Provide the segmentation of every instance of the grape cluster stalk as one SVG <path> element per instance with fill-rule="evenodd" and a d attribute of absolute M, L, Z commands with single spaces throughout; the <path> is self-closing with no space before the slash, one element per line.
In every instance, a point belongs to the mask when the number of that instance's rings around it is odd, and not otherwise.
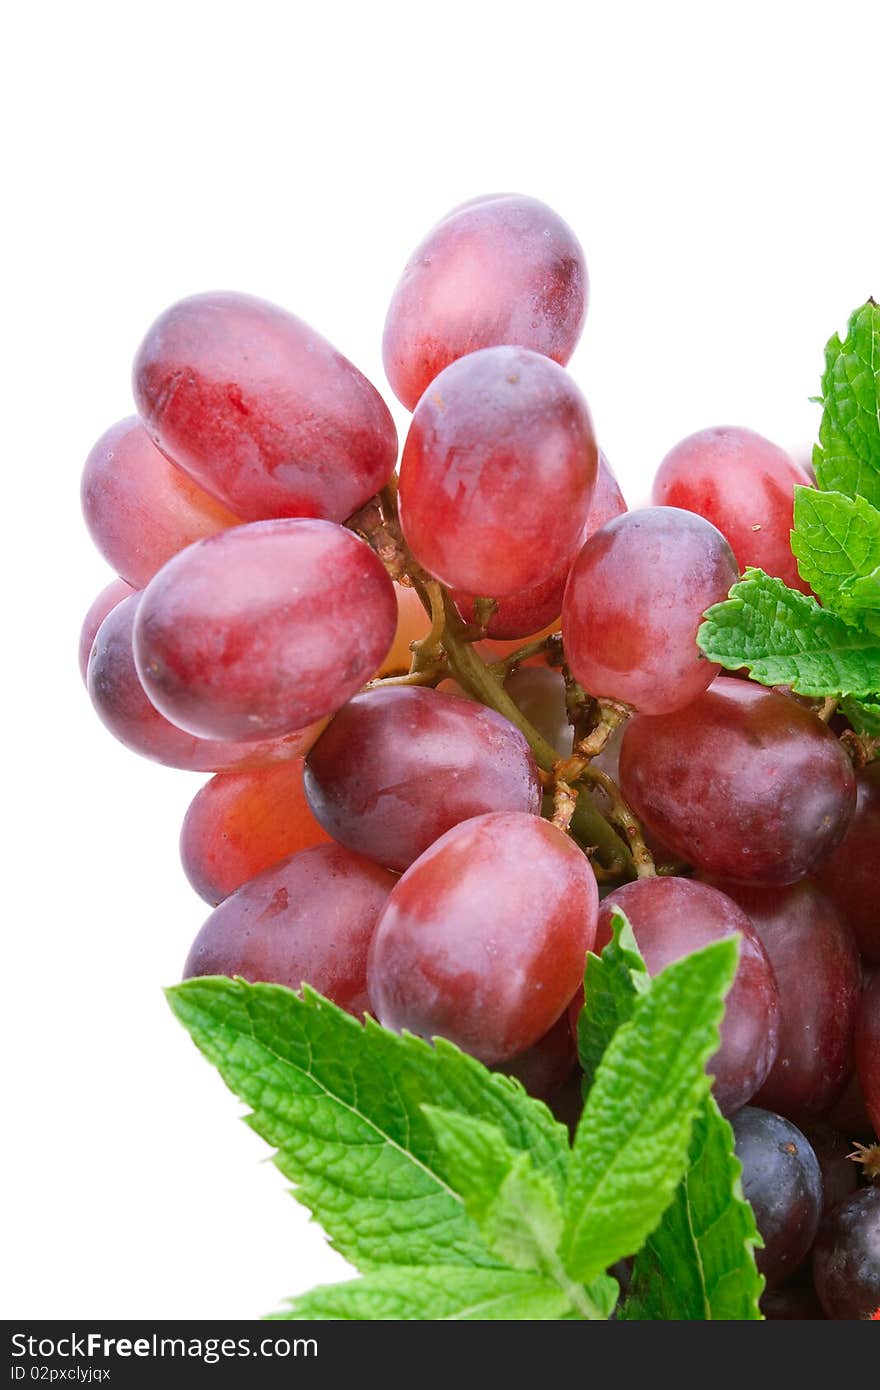
<path fill-rule="evenodd" d="M 443 1037 L 519 1081 L 569 1123 L 581 1107 L 577 1050 L 585 956 L 611 940 L 614 908 L 624 910 L 650 973 L 731 934 L 741 948 L 711 1073 L 716 1102 L 732 1122 L 744 1185 L 762 1235 L 766 1318 L 867 1318 L 880 1299 L 880 934 L 874 880 L 880 842 L 880 741 L 854 733 L 836 699 L 808 700 L 707 660 L 695 639 L 703 617 L 752 566 L 809 594 L 790 546 L 795 488 L 812 486 L 808 472 L 774 443 L 741 426 L 705 428 L 674 446 L 659 463 L 650 506 L 628 510 L 582 390 L 567 369 L 585 323 L 590 285 L 582 245 L 561 217 L 536 199 L 504 193 L 454 207 L 415 249 L 390 300 L 382 343 L 388 382 L 412 417 L 401 452 L 388 405 L 359 369 L 309 325 L 277 305 L 234 292 L 195 295 L 167 308 L 148 330 L 133 362 L 134 414 L 105 430 L 87 457 L 81 488 L 88 533 L 117 576 L 91 604 L 80 635 L 80 665 L 98 718 L 127 749 L 171 767 L 212 775 L 193 800 L 181 831 L 181 862 L 194 889 L 212 908 L 186 956 L 184 976 L 225 975 L 315 989 L 351 1013 L 428 1039 Z"/>

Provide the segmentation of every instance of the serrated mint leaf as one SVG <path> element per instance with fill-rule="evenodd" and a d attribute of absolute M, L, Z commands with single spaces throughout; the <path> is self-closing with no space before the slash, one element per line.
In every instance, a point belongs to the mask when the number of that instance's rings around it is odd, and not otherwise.
<path fill-rule="evenodd" d="M 632 929 L 624 913 L 617 907 L 612 914 L 612 939 L 598 956 L 591 952 L 587 957 L 584 981 L 585 1003 L 578 1020 L 578 1052 L 584 1074 L 583 1089 L 586 1096 L 600 1062 L 617 1028 L 631 1016 L 637 997 L 648 989 L 650 982 L 644 962 L 638 949 Z"/>
<path fill-rule="evenodd" d="M 694 1115 L 708 1093 L 707 1059 L 717 1050 L 724 997 L 736 970 L 738 942 L 730 937 L 668 965 L 637 1000 L 630 1021 L 618 1028 L 597 1070 L 575 1136 L 569 1172 L 562 1251 L 567 1270 L 573 1278 L 585 1284 L 622 1257 L 635 1253 L 659 1221 L 686 1169 Z"/>
<path fill-rule="evenodd" d="M 799 486 L 795 489 L 794 522 L 791 544 L 801 577 L 808 583 L 825 607 L 834 610 L 850 621 L 858 621 L 858 607 L 880 607 L 880 512 L 861 497 L 851 498 L 837 492 L 825 492 Z"/>
<path fill-rule="evenodd" d="M 746 569 L 742 579 L 732 587 L 729 598 L 707 610 L 696 640 L 706 656 L 730 670 L 747 667 L 754 679 L 765 685 L 788 685 L 799 694 L 818 697 L 852 694 L 861 697 L 880 689 L 880 636 L 850 625 L 806 595 L 788 588 L 782 581 L 756 569 Z"/>
<path fill-rule="evenodd" d="M 756 1269 L 753 1251 L 761 1242 L 750 1205 L 743 1198 L 740 1177 L 741 1166 L 735 1155 L 732 1129 L 721 1114 L 713 1098 L 709 1096 L 695 1117 L 687 1170 L 659 1224 L 635 1258 L 630 1295 L 620 1314 L 625 1320 L 760 1320 L 758 1301 L 765 1282 Z"/>
<path fill-rule="evenodd" d="M 823 414 L 813 459 L 819 488 L 844 493 L 852 498 L 860 497 L 880 509 L 880 307 L 870 300 L 851 315 L 844 340 L 835 334 L 826 346 L 822 391 Z"/>
<path fill-rule="evenodd" d="M 841 710 L 854 729 L 856 733 L 874 738 L 880 737 L 880 700 L 857 700 L 853 698 L 847 698 L 842 702 Z"/>
<path fill-rule="evenodd" d="M 171 1007 L 205 1055 L 217 1066 L 228 1086 L 252 1109 L 247 1122 L 276 1150 L 275 1163 L 297 1186 L 295 1194 L 321 1222 L 337 1250 L 362 1269 L 388 1264 L 498 1265 L 459 1196 L 447 1181 L 433 1132 L 422 1110 L 425 1103 L 477 1116 L 498 1128 L 512 1149 L 529 1153 L 534 1164 L 563 1192 L 569 1151 L 567 1134 L 543 1104 L 530 1098 L 517 1083 L 486 1068 L 442 1039 L 434 1047 L 415 1037 L 390 1033 L 368 1018 L 365 1026 L 306 987 L 300 997 L 281 986 L 219 978 L 193 978 L 167 991 Z"/>
<path fill-rule="evenodd" d="M 390 1268 L 339 1284 L 319 1287 L 292 1301 L 287 1308 L 271 1316 L 275 1320 L 559 1320 L 569 1311 L 567 1299 L 557 1286 L 533 1274 L 510 1270 L 467 1269 L 457 1265 L 446 1267 Z"/>

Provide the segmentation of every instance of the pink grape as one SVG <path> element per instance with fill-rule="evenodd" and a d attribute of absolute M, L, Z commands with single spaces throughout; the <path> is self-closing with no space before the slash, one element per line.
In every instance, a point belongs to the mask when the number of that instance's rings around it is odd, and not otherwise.
<path fill-rule="evenodd" d="M 862 955 L 870 963 L 880 966 L 880 912 L 877 905 L 876 865 L 880 856 L 880 763 L 875 762 L 862 769 L 856 776 L 857 794 L 856 810 L 844 839 L 819 867 L 817 877 L 819 884 L 831 898 L 856 935 Z"/>
<path fill-rule="evenodd" d="M 616 889 L 604 899 L 599 914 L 595 948 L 598 954 L 611 941 L 613 908 L 617 906 L 626 913 L 649 972 L 653 975 L 687 954 L 737 932 L 740 937 L 740 956 L 735 979 L 726 999 L 720 1048 L 706 1066 L 714 1078 L 714 1096 L 724 1113 L 732 1113 L 751 1100 L 765 1080 L 776 1058 L 779 1039 L 779 993 L 772 965 L 748 917 L 729 896 L 705 884 L 672 876 L 642 879 Z"/>
<path fill-rule="evenodd" d="M 723 883 L 718 885 L 746 911 L 771 960 L 778 982 L 780 1005 L 779 1047 L 777 1059 L 757 1097 L 760 1104 L 796 1121 L 823 1114 L 842 1093 L 853 1066 L 853 1037 L 861 983 L 859 960 L 854 938 L 826 898 L 809 881 L 781 887 L 747 887 Z"/>
<path fill-rule="evenodd" d="M 366 980 L 367 954 L 376 923 L 395 880 L 391 874 L 338 845 L 329 843 L 302 850 L 246 883 L 214 909 L 196 937 L 184 966 L 184 978 L 211 975 L 239 976 L 251 982 L 279 983 L 297 991 L 304 982 L 349 1012 L 361 1017 L 369 1008 Z"/>
<path fill-rule="evenodd" d="M 368 680 L 389 650 L 398 624 L 394 588 L 380 560 L 362 539 L 334 523 L 310 519 L 285 519 L 241 526 L 194 545 L 168 562 L 145 590 L 135 623 L 134 648 L 138 671 L 146 692 L 162 714 L 185 730 L 207 738 L 246 740 L 286 735 L 334 712 Z"/>
<path fill-rule="evenodd" d="M 83 511 L 91 537 L 106 560 L 134 587 L 143 588 L 163 564 L 187 545 L 238 524 L 240 519 L 166 459 L 153 444 L 140 421 L 135 416 L 115 424 L 96 442 L 86 462 L 81 489 Z"/>
<path fill-rule="evenodd" d="M 125 581 L 119 578 L 110 582 L 96 597 L 85 616 L 80 633 L 78 652 L 79 667 L 84 682 L 87 682 L 88 666 L 89 658 L 96 635 L 105 618 L 122 600 L 132 595 L 136 591 Z"/>
<path fill-rule="evenodd" d="M 187 812 L 181 829 L 180 850 L 184 872 L 197 893 L 212 905 L 217 905 L 241 885 L 292 854 L 330 838 L 311 813 L 302 784 L 302 760 L 296 759 L 250 771 L 216 775 L 198 791 Z"/>
<path fill-rule="evenodd" d="M 397 439 L 392 417 L 377 391 L 349 361 L 303 321 L 272 304 L 241 293 L 207 293 L 185 299 L 167 309 L 151 327 L 136 356 L 133 375 L 136 405 L 150 436 L 165 455 L 245 521 L 304 515 L 342 522 L 389 481 L 397 456 Z"/>
<path fill-rule="evenodd" d="M 720 676 L 711 687 L 683 710 L 655 717 L 636 715 L 629 719 L 621 746 L 620 775 L 623 796 L 651 833 L 681 859 L 719 878 L 746 883 L 786 884 L 808 875 L 841 840 L 850 821 L 855 803 L 855 783 L 851 763 L 837 738 L 813 712 L 789 697 L 741 679 Z"/>
<path fill-rule="evenodd" d="M 535 199 L 509 193 L 479 198 L 454 209 L 431 230 L 412 255 L 391 300 L 384 331 L 383 354 L 386 373 L 396 395 L 410 411 L 436 376 L 454 360 L 479 349 L 507 343 L 532 349 L 565 365 L 580 336 L 587 308 L 588 280 L 582 248 L 570 228 L 549 208 Z"/>
<path fill-rule="evenodd" d="M 403 871 L 441 836 L 459 822 L 494 810 L 540 813 L 541 791 L 536 764 L 524 736 L 502 716 L 476 703 L 424 687 L 386 687 L 359 694 L 341 709 L 311 750 L 305 766 L 304 789 L 313 814 L 335 840 L 391 869 Z"/>
<path fill-rule="evenodd" d="M 498 601 L 487 625 L 487 637 L 497 640 L 528 637 L 551 624 L 559 625 L 565 588 L 574 557 L 568 556 L 547 580 L 532 589 L 508 596 Z M 626 504 L 616 479 L 603 453 L 599 450 L 596 482 L 589 513 L 578 544 L 579 548 L 608 521 L 626 512 Z M 474 622 L 477 617 L 474 603 L 476 596 L 453 590 L 453 597 L 465 621 Z"/>
<path fill-rule="evenodd" d="M 421 565 L 451 588 L 499 598 L 533 588 L 547 580 L 575 551 L 591 505 L 597 469 L 597 451 L 589 411 L 581 393 L 561 367 L 536 353 L 514 347 L 494 347 L 470 354 L 445 369 L 418 403 L 405 445 L 400 469 L 400 520 L 406 540 Z"/>
<path fill-rule="evenodd" d="M 594 935 L 599 894 L 589 860 L 565 834 L 537 816 L 516 812 L 499 812 L 476 817 L 454 827 L 433 844 L 399 879 L 381 916 L 371 948 L 368 970 L 369 995 L 380 1022 L 394 1030 L 406 1029 L 425 1037 L 443 1036 L 488 1064 L 504 1062 L 532 1047 L 557 1021 L 577 988 Z"/>
<path fill-rule="evenodd" d="M 721 668 L 703 657 L 695 641 L 704 610 L 724 598 L 739 575 L 730 546 L 709 522 L 677 508 L 653 507 L 623 514 L 606 524 L 583 546 L 573 564 L 565 592 L 562 614 L 565 651 L 572 673 L 590 694 L 621 701 L 648 715 L 668 714 L 685 707 L 707 688 Z"/>
<path fill-rule="evenodd" d="M 243 770 L 297 757 L 306 752 L 324 725 L 319 722 L 307 729 L 278 739 L 253 742 L 233 742 L 202 739 L 184 731 L 166 719 L 149 700 L 138 677 L 132 649 L 132 632 L 142 593 L 135 593 L 115 606 L 101 625 L 95 638 L 88 663 L 87 684 L 93 704 L 103 723 L 118 740 L 134 752 L 168 766 L 199 772 Z"/>
<path fill-rule="evenodd" d="M 856 1036 L 856 1062 L 859 1082 L 864 1095 L 866 1108 L 876 1135 L 880 1138 L 880 971 L 877 971 L 867 985 L 861 999 L 858 1013 Z"/>
<path fill-rule="evenodd" d="M 695 512 L 715 525 L 729 541 L 741 571 L 752 565 L 782 579 L 787 585 L 809 592 L 809 587 L 800 578 L 790 542 L 793 519 L 794 486 L 811 486 L 809 474 L 782 449 L 749 429 L 731 427 L 705 429 L 679 442 L 664 458 L 654 479 L 653 502 Z"/>

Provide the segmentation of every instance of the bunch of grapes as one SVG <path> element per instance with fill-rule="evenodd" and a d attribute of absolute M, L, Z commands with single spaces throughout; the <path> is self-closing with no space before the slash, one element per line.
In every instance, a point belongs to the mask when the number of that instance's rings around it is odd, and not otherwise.
<path fill-rule="evenodd" d="M 390 303 L 383 341 L 387 379 L 412 418 L 399 462 L 395 424 L 381 396 L 352 363 L 297 317 L 245 294 L 207 293 L 174 304 L 150 327 L 133 363 L 136 415 L 108 429 L 86 460 L 82 500 L 91 536 L 119 576 L 91 605 L 80 640 L 83 671 L 98 716 L 126 747 L 172 767 L 213 774 L 188 809 L 180 841 L 185 874 L 214 909 L 194 940 L 183 973 L 312 986 L 357 1016 L 455 1043 L 568 1114 L 577 1103 L 576 1031 L 586 953 L 608 941 L 614 904 L 624 908 L 650 971 L 733 932 L 742 950 L 711 1072 L 718 1103 L 733 1119 L 745 1184 L 763 1234 L 768 1316 L 868 1316 L 880 1303 L 880 1195 L 846 1158 L 857 1139 L 870 1177 L 880 1112 L 880 922 L 872 884 L 880 837 L 880 764 L 856 773 L 827 711 L 784 690 L 762 688 L 707 661 L 694 640 L 702 616 L 751 564 L 802 587 L 789 544 L 794 486 L 811 480 L 781 449 L 746 429 L 709 429 L 680 442 L 659 465 L 651 506 L 628 511 L 579 387 L 565 369 L 582 330 L 589 292 L 583 251 L 568 225 L 534 199 L 499 194 L 456 207 L 414 251 Z"/>

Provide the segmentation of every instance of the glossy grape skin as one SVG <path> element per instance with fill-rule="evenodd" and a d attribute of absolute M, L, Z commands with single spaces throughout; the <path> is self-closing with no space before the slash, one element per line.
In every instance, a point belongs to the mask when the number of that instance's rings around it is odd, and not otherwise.
<path fill-rule="evenodd" d="M 541 789 L 536 764 L 524 736 L 506 719 L 481 705 L 425 687 L 391 687 L 364 692 L 345 704 L 314 745 L 305 764 L 304 789 L 313 814 L 333 838 L 390 869 L 402 872 L 454 824 L 493 810 L 540 813 Z"/>
<path fill-rule="evenodd" d="M 755 1250 L 756 1265 L 771 1287 L 795 1273 L 806 1257 L 816 1236 L 822 1207 L 822 1182 L 819 1164 L 807 1139 L 794 1124 L 773 1112 L 755 1107 L 745 1107 L 732 1118 L 736 1153 L 742 1165 L 742 1184 L 744 1195 L 753 1208 L 758 1229 L 764 1241 L 764 1248 Z"/>
<path fill-rule="evenodd" d="M 184 967 L 183 978 L 210 975 L 239 976 L 249 981 L 279 983 L 297 991 L 304 982 L 354 1015 L 361 1016 L 371 1007 L 366 984 L 367 954 L 375 926 L 395 879 L 388 872 L 331 842 L 300 851 L 246 883 L 214 909 L 194 940 Z"/>
<path fill-rule="evenodd" d="M 81 628 L 78 647 L 78 656 L 79 666 L 83 681 L 87 683 L 89 657 L 98 631 L 104 620 L 113 609 L 126 598 L 130 597 L 135 591 L 127 582 L 119 578 L 110 582 L 96 597 L 87 612 Z"/>
<path fill-rule="evenodd" d="M 564 593 L 574 556 L 568 556 L 549 578 L 535 588 L 510 595 L 498 601 L 487 625 L 487 634 L 490 639 L 526 638 L 550 625 L 560 626 Z M 578 549 L 608 521 L 626 512 L 626 504 L 616 479 L 601 450 L 599 450 L 596 482 L 589 513 L 578 544 Z M 454 590 L 452 595 L 462 616 L 469 622 L 476 622 L 475 597 Z"/>
<path fill-rule="evenodd" d="M 844 839 L 817 869 L 817 880 L 854 931 L 863 957 L 870 963 L 880 966 L 880 909 L 877 898 L 877 864 L 880 857 L 880 763 L 874 762 L 863 769 L 856 775 L 857 797 L 856 809 Z"/>
<path fill-rule="evenodd" d="M 603 526 L 577 554 L 566 586 L 562 614 L 565 651 L 572 673 L 591 695 L 619 700 L 646 714 L 667 714 L 688 705 L 707 688 L 721 668 L 703 657 L 695 641 L 704 610 L 725 598 L 739 574 L 729 544 L 711 524 L 680 509 L 654 507 L 623 514 Z"/>
<path fill-rule="evenodd" d="M 651 832 L 683 860 L 716 877 L 746 883 L 784 884 L 808 875 L 843 838 L 855 805 L 855 780 L 849 759 L 835 736 L 814 713 L 784 695 L 740 679 L 721 677 L 684 710 L 657 717 L 636 715 L 629 719 L 621 747 L 620 780 L 625 799 Z"/>
<path fill-rule="evenodd" d="M 577 1058 L 575 1043 L 569 1025 L 567 1014 L 565 1011 L 547 1033 L 528 1049 L 500 1065 L 496 1069 L 519 1080 L 527 1092 L 535 1098 L 548 1101 L 560 1091 L 573 1071 Z"/>
<path fill-rule="evenodd" d="M 306 752 L 324 726 L 320 721 L 306 729 L 279 739 L 242 742 L 206 740 L 186 732 L 167 720 L 149 700 L 138 677 L 132 649 L 133 626 L 142 594 L 137 592 L 116 605 L 102 623 L 95 638 L 88 664 L 87 685 L 95 709 L 104 724 L 119 741 L 132 751 L 168 766 L 199 772 L 223 772 L 259 767 L 296 757 Z"/>
<path fill-rule="evenodd" d="M 849 1156 L 853 1148 L 852 1141 L 823 1121 L 812 1119 L 800 1125 L 815 1154 L 821 1170 L 823 1191 L 823 1216 L 858 1188 L 858 1174 L 856 1165 Z"/>
<path fill-rule="evenodd" d="M 819 1299 L 828 1318 L 838 1320 L 869 1319 L 880 1307 L 880 1187 L 873 1186 L 859 1191 L 837 1206 L 822 1223 L 813 1254 L 814 1282 Z"/>
<path fill-rule="evenodd" d="M 410 411 L 436 376 L 454 360 L 479 349 L 501 344 L 522 345 L 565 365 L 580 336 L 587 308 L 588 280 L 582 248 L 570 228 L 550 208 L 534 199 L 511 193 L 475 199 L 454 209 L 431 230 L 412 255 L 392 296 L 383 334 L 383 358 L 387 377 L 398 398 Z"/>
<path fill-rule="evenodd" d="M 571 755 L 573 740 L 573 728 L 568 720 L 564 679 L 561 672 L 546 666 L 518 667 L 506 680 L 505 689 L 526 719 L 563 758 Z"/>
<path fill-rule="evenodd" d="M 876 971 L 864 990 L 859 1006 L 856 1033 L 856 1063 L 859 1081 L 865 1100 L 866 1109 L 876 1135 L 880 1138 L 880 973 Z"/>
<path fill-rule="evenodd" d="M 778 1044 L 779 996 L 772 966 L 746 914 L 727 895 L 705 884 L 674 876 L 639 879 L 614 890 L 600 905 L 595 947 L 598 954 L 611 941 L 613 909 L 618 905 L 627 915 L 649 972 L 654 976 L 675 960 L 734 933 L 740 933 L 740 956 L 735 979 L 726 999 L 719 1051 L 707 1062 L 707 1069 L 714 1077 L 713 1091 L 720 1108 L 729 1115 L 747 1103 L 762 1085 L 776 1057 Z"/>
<path fill-rule="evenodd" d="M 275 305 L 242 293 L 207 293 L 185 299 L 167 309 L 150 328 L 134 360 L 133 383 L 136 405 L 150 436 L 163 453 L 246 522 L 294 515 L 343 521 L 389 481 L 397 456 L 397 437 L 392 417 L 377 391 L 347 359 L 304 322 Z"/>
<path fill-rule="evenodd" d="M 247 772 L 218 774 L 201 788 L 189 806 L 181 830 L 180 851 L 183 870 L 196 892 L 214 907 L 243 884 L 294 853 L 331 839 L 309 809 L 302 783 L 302 760 L 296 760 Z"/>
<path fill-rule="evenodd" d="M 566 835 L 539 817 L 517 812 L 500 812 L 477 817 L 457 825 L 433 844 L 399 879 L 382 914 L 371 948 L 368 972 L 369 994 L 379 1021 L 396 1031 L 407 1029 L 424 1037 L 443 1036 L 488 1064 L 509 1060 L 532 1046 L 554 1025 L 575 992 L 594 938 L 599 893 L 588 859 Z"/>
<path fill-rule="evenodd" d="M 597 471 L 597 450 L 588 408 L 577 386 L 557 364 L 519 347 L 493 347 L 472 354 L 448 366 L 418 403 L 405 444 L 400 471 L 399 510 L 404 535 L 418 563 L 447 585 L 470 594 L 504 597 L 541 585 L 574 553 L 590 509 Z"/>
<path fill-rule="evenodd" d="M 286 519 L 240 526 L 192 546 L 171 560 L 145 589 L 134 628 L 135 661 L 146 692 L 161 713 L 185 730 L 207 738 L 246 740 L 286 735 L 334 712 L 370 678 L 389 650 L 396 630 L 397 606 L 392 583 L 375 552 L 350 531 L 329 522 L 310 519 Z"/>
<path fill-rule="evenodd" d="M 240 519 L 165 458 L 151 441 L 138 417 L 130 417 L 109 428 L 98 440 L 87 458 L 81 484 L 83 513 L 93 541 L 106 560 L 135 588 L 143 588 L 167 560 L 191 543 L 238 524 Z"/>
<path fill-rule="evenodd" d="M 705 429 L 679 442 L 664 458 L 655 477 L 651 499 L 658 504 L 691 510 L 716 526 L 731 544 L 740 571 L 752 565 L 784 580 L 787 585 L 809 593 L 809 587 L 800 578 L 790 542 L 793 519 L 794 486 L 811 486 L 811 480 L 802 467 L 774 443 L 750 430 L 734 426 Z"/>
<path fill-rule="evenodd" d="M 828 900 L 810 881 L 781 887 L 745 887 L 721 882 L 719 886 L 739 903 L 748 915 L 772 962 L 779 988 L 780 1008 L 779 1047 L 776 1061 L 757 1097 L 760 1104 L 798 1121 L 824 1113 L 842 1093 L 853 1066 L 853 1037 L 861 985 L 859 958 L 852 934 Z"/>

